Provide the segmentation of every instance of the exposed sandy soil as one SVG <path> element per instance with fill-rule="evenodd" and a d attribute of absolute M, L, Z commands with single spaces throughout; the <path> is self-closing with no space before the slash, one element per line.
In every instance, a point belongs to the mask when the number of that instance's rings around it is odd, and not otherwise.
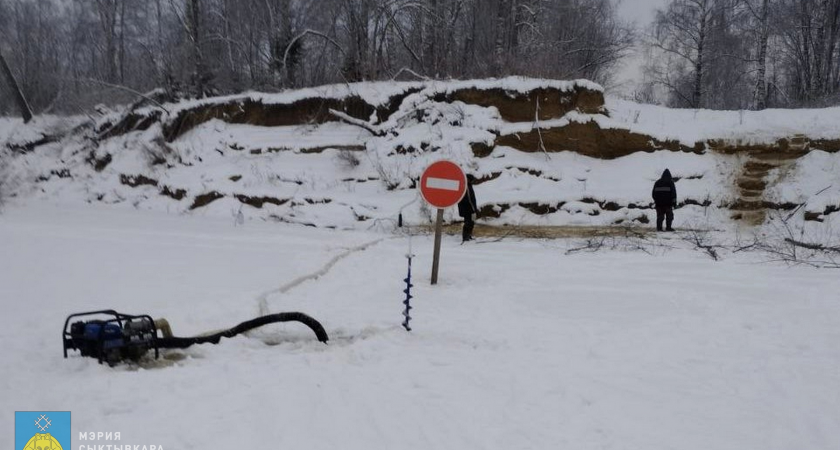
<path fill-rule="evenodd" d="M 605 236 L 641 236 L 655 233 L 655 227 L 620 226 L 494 226 L 477 223 L 473 233 L 476 238 L 498 238 L 511 237 L 541 239 L 581 238 Z M 462 223 L 457 222 L 445 224 L 443 228 L 444 233 L 448 235 L 460 235 L 462 228 Z M 434 233 L 434 226 L 430 224 L 417 227 L 424 232 Z"/>

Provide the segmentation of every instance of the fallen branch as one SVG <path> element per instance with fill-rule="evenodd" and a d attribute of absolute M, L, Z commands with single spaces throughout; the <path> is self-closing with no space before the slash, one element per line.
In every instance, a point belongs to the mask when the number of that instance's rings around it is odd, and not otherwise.
<path fill-rule="evenodd" d="M 794 246 L 816 251 L 840 253 L 840 247 L 834 246 L 826 246 L 819 244 L 815 243 L 811 243 L 799 241 L 791 238 L 785 238 L 784 241 Z"/>
<path fill-rule="evenodd" d="M 24 124 L 28 123 L 33 118 L 33 114 L 31 108 L 26 99 L 20 86 L 7 63 L 5 58 L 1 52 L 0 54 L 0 66 L 2 68 L 10 88 L 12 91 L 20 109 Z"/>
<path fill-rule="evenodd" d="M 125 121 L 129 119 L 134 111 L 144 105 L 148 101 L 160 104 L 153 99 L 149 97 L 150 95 L 161 94 L 165 91 L 161 89 L 156 89 L 146 94 L 140 94 L 138 99 L 123 110 L 119 118 L 104 130 L 98 133 L 98 138 L 103 139 L 108 137 L 116 130 L 124 126 Z M 169 112 L 162 106 L 159 107 L 165 111 Z"/>
<path fill-rule="evenodd" d="M 520 231 L 521 227 L 518 225 L 514 225 L 516 226 L 508 227 L 507 231 L 500 236 L 498 236 L 493 239 L 484 240 L 475 242 L 477 244 L 492 243 L 500 242 L 509 237 Z"/>
<path fill-rule="evenodd" d="M 381 137 L 385 135 L 384 131 L 369 123 L 363 120 L 355 118 L 344 113 L 333 109 L 329 109 L 329 113 L 337 118 L 342 121 L 351 125 L 357 126 L 364 129 L 374 135 L 374 136 Z"/>
<path fill-rule="evenodd" d="M 711 243 L 707 243 L 707 236 L 695 231 L 683 236 L 683 240 L 695 246 L 695 248 L 703 251 L 716 262 L 720 259 L 717 249 L 721 249 L 725 247 Z"/>
<path fill-rule="evenodd" d="M 310 34 L 322 38 L 337 48 L 342 54 L 346 54 L 346 52 L 341 45 L 336 42 L 335 40 L 323 33 L 310 29 L 306 29 L 301 33 L 294 37 L 287 45 L 284 52 L 282 63 L 283 67 L 286 68 L 289 53 L 292 47 L 297 41 Z"/>
<path fill-rule="evenodd" d="M 649 234 L 640 231 L 628 226 L 620 227 L 624 234 L 612 235 L 594 236 L 583 241 L 581 246 L 571 248 L 566 251 L 566 255 L 582 252 L 594 253 L 602 250 L 619 251 L 638 251 L 649 255 L 653 255 L 655 251 L 667 251 L 675 248 L 666 241 L 659 239 L 651 239 Z"/>
<path fill-rule="evenodd" d="M 585 240 L 582 245 L 578 247 L 574 247 L 566 250 L 565 255 L 571 255 L 580 252 L 596 252 L 602 249 L 605 245 L 607 237 L 603 236 L 599 237 L 591 238 Z"/>
<path fill-rule="evenodd" d="M 149 102 L 160 108 L 168 114 L 171 112 L 159 102 L 150 96 L 158 94 L 158 95 L 164 92 L 161 88 L 155 89 L 145 94 L 125 86 L 114 84 L 91 78 L 87 78 L 85 79 L 71 79 L 72 81 L 76 81 L 97 84 L 108 87 L 125 91 L 141 98 L 141 100 L 136 101 L 129 110 L 134 109 L 142 104 L 142 100 L 144 100 Z"/>
<path fill-rule="evenodd" d="M 396 74 L 391 77 L 391 80 L 395 80 L 404 72 L 414 76 L 415 77 L 421 80 L 427 81 L 431 80 L 429 77 L 421 75 L 407 67 L 402 67 Z"/>
<path fill-rule="evenodd" d="M 539 97 L 537 94 L 536 98 L 535 119 L 532 126 L 537 132 L 539 139 L 539 147 L 546 157 L 547 160 L 550 160 L 550 157 L 546 149 L 541 132 L 539 121 L 539 114 L 540 108 L 539 101 Z"/>

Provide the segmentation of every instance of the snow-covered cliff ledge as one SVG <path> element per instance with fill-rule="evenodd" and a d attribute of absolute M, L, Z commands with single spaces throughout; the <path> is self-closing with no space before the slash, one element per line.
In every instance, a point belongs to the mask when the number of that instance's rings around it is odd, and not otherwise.
<path fill-rule="evenodd" d="M 372 83 L 335 85 L 271 94 L 252 93 L 158 105 L 140 102 L 129 110 L 106 113 L 94 118 L 39 118 L 27 127 L 12 119 L 0 120 L 0 142 L 5 150 L 5 195 L 21 203 L 30 198 L 109 203 L 192 214 L 239 215 L 326 227 L 352 228 L 382 226 L 416 197 L 415 182 L 428 162 L 442 158 L 452 159 L 481 180 L 476 192 L 486 220 L 492 224 L 581 225 L 647 224 L 653 219 L 649 188 L 665 167 L 677 176 L 680 207 L 677 219 L 685 225 L 714 228 L 765 223 L 778 211 L 796 212 L 802 220 L 830 221 L 840 206 L 840 180 L 833 170 L 840 147 L 840 108 L 789 111 L 735 112 L 674 110 L 604 97 L 601 87 L 587 81 L 556 81 L 513 77 L 497 80 Z M 403 211 L 414 222 L 424 222 L 430 214 L 417 201 Z M 451 211 L 446 218 L 458 220 Z"/>

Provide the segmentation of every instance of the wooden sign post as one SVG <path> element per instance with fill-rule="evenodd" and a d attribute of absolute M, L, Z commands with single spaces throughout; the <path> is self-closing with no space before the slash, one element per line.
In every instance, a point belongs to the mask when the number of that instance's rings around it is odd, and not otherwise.
<path fill-rule="evenodd" d="M 423 199 L 432 206 L 437 208 L 433 261 L 431 279 L 431 285 L 437 284 L 438 277 L 444 208 L 456 205 L 466 192 L 467 185 L 466 176 L 459 166 L 451 161 L 442 160 L 431 164 L 423 173 L 420 180 L 420 189 Z"/>
<path fill-rule="evenodd" d="M 437 211 L 437 216 L 435 226 L 435 233 L 434 246 L 433 261 L 431 279 L 431 284 L 433 285 L 437 284 L 438 274 L 439 268 L 440 248 L 442 236 L 442 225 L 444 209 L 440 208 Z"/>

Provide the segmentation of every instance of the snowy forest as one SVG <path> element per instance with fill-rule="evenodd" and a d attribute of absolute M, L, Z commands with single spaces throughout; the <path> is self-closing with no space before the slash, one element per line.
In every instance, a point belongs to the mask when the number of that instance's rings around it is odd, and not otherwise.
<path fill-rule="evenodd" d="M 254 90 L 269 92 L 298 87 L 368 80 L 462 79 L 521 75 L 561 79 L 586 78 L 610 87 L 627 58 L 643 56 L 643 77 L 630 95 L 635 101 L 687 108 L 754 109 L 835 105 L 840 102 L 840 0 L 672 0 L 659 10 L 652 25 L 641 28 L 621 17 L 614 0 L 42 0 L 3 0 L 0 4 L 0 52 L 7 71 L 0 88 L 0 115 L 19 115 L 8 74 L 13 75 L 34 113 L 79 113 L 100 104 L 129 103 L 138 93 L 165 92 L 168 98 L 200 97 Z"/>

